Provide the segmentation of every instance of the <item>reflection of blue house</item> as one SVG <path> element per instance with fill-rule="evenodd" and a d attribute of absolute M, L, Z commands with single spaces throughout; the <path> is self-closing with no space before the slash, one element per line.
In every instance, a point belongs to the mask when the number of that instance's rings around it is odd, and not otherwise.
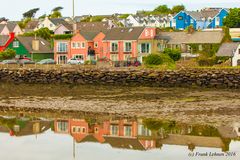
<path fill-rule="evenodd" d="M 183 30 L 187 28 L 187 27 L 191 25 L 196 29 L 215 28 L 217 28 L 223 26 L 223 20 L 228 14 L 228 10 L 224 9 L 204 9 L 206 10 L 196 11 L 182 11 L 177 14 L 174 16 L 172 21 L 171 22 L 171 27 L 181 30 Z"/>

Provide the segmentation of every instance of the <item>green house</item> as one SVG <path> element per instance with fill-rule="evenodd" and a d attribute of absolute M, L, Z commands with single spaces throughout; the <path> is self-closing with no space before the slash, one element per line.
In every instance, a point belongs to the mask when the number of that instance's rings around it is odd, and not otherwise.
<path fill-rule="evenodd" d="M 9 44 L 8 48 L 12 49 L 16 51 L 16 55 L 20 55 L 25 56 L 32 59 L 34 61 L 39 61 L 43 59 L 51 58 L 54 59 L 54 53 L 49 42 L 39 37 L 30 37 L 18 36 Z"/>

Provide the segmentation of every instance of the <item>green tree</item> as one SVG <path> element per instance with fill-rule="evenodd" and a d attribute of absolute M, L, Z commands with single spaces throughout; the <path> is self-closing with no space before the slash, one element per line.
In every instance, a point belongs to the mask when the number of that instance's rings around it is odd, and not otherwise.
<path fill-rule="evenodd" d="M 51 31 L 47 28 L 42 28 L 33 32 L 28 32 L 23 34 L 22 36 L 37 36 L 42 38 L 46 40 L 50 40 L 51 38 Z"/>
<path fill-rule="evenodd" d="M 64 8 L 62 7 L 58 6 L 60 7 L 54 7 L 56 8 L 52 9 L 52 12 L 50 16 L 48 17 L 53 18 L 58 18 L 62 17 L 61 10 Z"/>
<path fill-rule="evenodd" d="M 185 10 L 185 6 L 183 5 L 175 5 L 177 6 L 173 6 L 171 12 L 173 14 L 179 13 L 181 11 Z"/>
<path fill-rule="evenodd" d="M 37 13 L 38 10 L 39 12 L 39 8 L 35 8 L 33 9 L 32 9 L 24 13 L 23 14 L 23 18 L 34 18 L 36 13 Z"/>
<path fill-rule="evenodd" d="M 226 27 L 233 28 L 239 28 L 240 26 L 240 8 L 232 8 L 234 9 L 230 9 L 229 15 L 225 18 L 223 22 Z"/>
<path fill-rule="evenodd" d="M 162 5 L 158 6 L 157 8 L 155 8 L 153 12 L 158 12 L 160 14 L 167 14 L 171 12 L 171 11 L 170 7 L 169 9 L 167 5 Z"/>

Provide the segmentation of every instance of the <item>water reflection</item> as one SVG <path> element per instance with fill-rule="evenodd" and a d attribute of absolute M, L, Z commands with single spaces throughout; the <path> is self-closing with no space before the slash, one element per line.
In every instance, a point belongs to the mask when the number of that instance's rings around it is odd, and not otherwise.
<path fill-rule="evenodd" d="M 91 117 L 75 119 L 77 118 L 43 118 L 19 116 L 15 117 L 5 116 L 0 116 L 0 132 L 9 134 L 8 138 L 19 137 L 23 139 L 29 136 L 34 136 L 40 144 L 37 136 L 42 135 L 49 136 L 49 140 L 45 142 L 49 145 L 56 146 L 52 142 L 56 136 L 59 140 L 59 135 L 71 136 L 73 140 L 67 139 L 68 143 L 67 148 L 73 150 L 66 157 L 69 159 L 74 158 L 78 159 L 79 146 L 87 146 L 88 143 L 101 144 L 102 147 L 107 145 L 112 147 L 106 151 L 113 149 L 139 151 L 147 152 L 153 156 L 158 157 L 156 150 L 161 154 L 159 151 L 164 150 L 168 152 L 170 157 L 178 157 L 178 153 L 180 156 L 180 151 L 176 151 L 175 155 L 171 155 L 171 150 L 173 150 L 180 146 L 185 147 L 186 158 L 188 152 L 192 152 L 199 151 L 199 148 L 204 148 L 210 151 L 217 151 L 214 149 L 220 149 L 220 152 L 237 151 L 240 150 L 235 150 L 236 146 L 240 148 L 240 143 L 238 142 L 240 138 L 240 123 L 235 123 L 229 126 L 215 127 L 207 125 L 195 125 L 180 123 L 173 121 L 149 119 L 144 119 L 130 118 L 126 119 L 122 118 L 89 118 Z M 139 152 L 134 153 L 133 157 L 128 159 L 134 159 L 134 156 L 138 157 Z M 41 158 L 41 147 L 38 154 Z M 235 148 L 230 148 L 231 144 L 234 144 Z M 4 147 L 4 143 L 1 143 L 1 148 Z M 48 135 L 54 133 L 55 136 L 50 136 Z M 64 149 L 59 151 L 64 153 Z M 83 159 L 89 159 L 89 157 L 82 158 Z M 170 145 L 175 148 L 171 149 Z M 61 143 L 61 145 L 65 145 L 65 143 Z M 60 156 L 59 159 L 64 158 Z M 94 159 L 100 158 L 96 157 Z"/>

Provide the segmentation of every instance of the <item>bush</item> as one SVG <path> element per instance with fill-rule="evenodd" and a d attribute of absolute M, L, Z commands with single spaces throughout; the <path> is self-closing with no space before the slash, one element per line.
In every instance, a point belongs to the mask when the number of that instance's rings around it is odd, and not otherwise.
<path fill-rule="evenodd" d="M 180 60 L 181 56 L 181 51 L 176 49 L 174 49 L 164 48 L 166 49 L 162 52 L 165 54 L 169 55 L 169 56 L 172 60 L 176 61 Z"/>
<path fill-rule="evenodd" d="M 159 65 L 163 64 L 163 60 L 161 56 L 159 55 L 161 54 L 151 54 L 149 55 L 144 59 L 144 63 L 147 65 Z"/>
<path fill-rule="evenodd" d="M 1 60 L 10 59 L 14 58 L 16 55 L 16 51 L 12 49 L 7 49 L 4 51 L 0 52 L 0 58 Z"/>
<path fill-rule="evenodd" d="M 208 57 L 202 56 L 198 58 L 197 61 L 200 67 L 201 66 L 213 66 L 216 62 L 216 57 Z"/>

